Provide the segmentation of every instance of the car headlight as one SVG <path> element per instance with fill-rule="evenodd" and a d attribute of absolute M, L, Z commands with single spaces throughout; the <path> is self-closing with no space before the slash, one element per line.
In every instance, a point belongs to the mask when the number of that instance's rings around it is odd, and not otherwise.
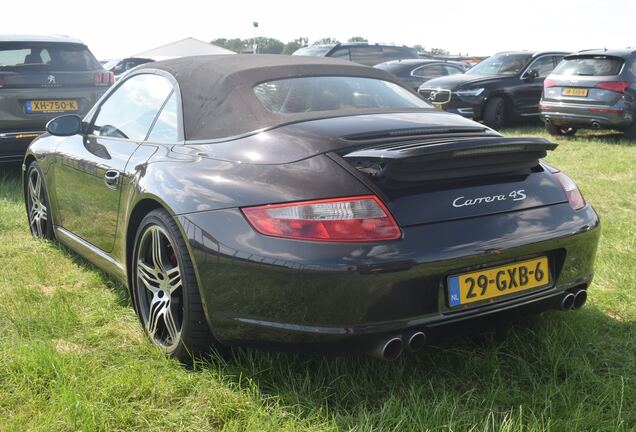
<path fill-rule="evenodd" d="M 480 95 L 485 89 L 483 88 L 470 88 L 472 89 L 467 89 L 459 90 L 455 92 L 456 95 L 461 96 L 475 97 Z"/>

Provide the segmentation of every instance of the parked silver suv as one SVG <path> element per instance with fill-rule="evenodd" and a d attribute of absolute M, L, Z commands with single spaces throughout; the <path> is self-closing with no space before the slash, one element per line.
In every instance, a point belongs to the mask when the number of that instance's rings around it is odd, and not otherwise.
<path fill-rule="evenodd" d="M 63 36 L 46 36 L 0 35 L 0 162 L 8 162 L 21 161 L 28 145 L 35 137 L 44 132 L 46 123 L 61 113 L 73 113 L 84 116 L 115 79 L 110 72 L 105 71 L 86 46 L 79 40 Z"/>
<path fill-rule="evenodd" d="M 623 131 L 630 140 L 636 138 L 635 112 L 636 108 L 636 51 L 630 50 L 594 50 L 582 51 L 565 57 L 550 75 L 544 80 L 544 89 L 540 107 L 541 117 L 545 123 L 547 131 L 554 135 L 574 135 L 579 128 L 596 129 L 613 129 Z"/>

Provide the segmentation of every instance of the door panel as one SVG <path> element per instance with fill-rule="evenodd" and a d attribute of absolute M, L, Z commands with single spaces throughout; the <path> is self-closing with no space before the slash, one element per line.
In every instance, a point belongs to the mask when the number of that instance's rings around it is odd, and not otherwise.
<path fill-rule="evenodd" d="M 175 88 L 167 78 L 154 74 L 142 73 L 126 77 L 96 110 L 86 135 L 77 135 L 63 140 L 58 147 L 58 162 L 55 169 L 55 187 L 61 226 L 87 242 L 108 253 L 112 251 L 117 230 L 119 207 L 122 185 L 128 185 L 132 173 L 126 172 L 126 166 L 133 153 L 146 138 L 165 101 Z"/>
<path fill-rule="evenodd" d="M 523 116 L 539 114 L 538 107 L 543 89 L 543 85 L 545 78 L 553 70 L 556 65 L 554 60 L 554 56 L 543 56 L 534 60 L 526 69 L 523 75 L 519 86 L 515 91 L 515 107 L 518 114 Z M 532 70 L 538 71 L 538 77 L 532 80 L 524 80 L 523 76 Z"/>
<path fill-rule="evenodd" d="M 107 252 L 111 252 L 116 232 L 121 185 L 128 183 L 126 165 L 131 155 L 140 144 L 126 140 L 109 139 L 104 137 L 89 136 L 85 138 L 75 136 L 66 139 L 58 149 L 58 162 L 55 174 L 55 185 L 59 219 L 62 226 L 84 240 Z M 106 172 L 118 173 L 118 178 L 115 184 L 106 184 Z"/>

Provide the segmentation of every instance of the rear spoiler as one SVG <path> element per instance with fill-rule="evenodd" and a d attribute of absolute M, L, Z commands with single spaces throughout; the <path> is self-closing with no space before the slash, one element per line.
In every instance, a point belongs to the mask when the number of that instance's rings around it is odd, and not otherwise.
<path fill-rule="evenodd" d="M 340 155 L 351 165 L 370 176 L 398 181 L 425 181 L 450 179 L 462 177 L 481 176 L 515 172 L 519 173 L 526 172 L 539 165 L 539 159 L 544 158 L 548 152 L 555 149 L 557 144 L 543 138 L 467 137 L 469 138 L 451 138 L 413 143 L 387 144 L 361 148 Z"/>

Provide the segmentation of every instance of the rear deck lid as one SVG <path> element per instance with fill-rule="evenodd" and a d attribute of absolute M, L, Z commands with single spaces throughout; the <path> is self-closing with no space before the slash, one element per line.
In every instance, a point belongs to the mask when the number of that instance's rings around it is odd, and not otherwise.
<path fill-rule="evenodd" d="M 557 180 L 541 164 L 539 160 L 558 145 L 544 139 L 534 138 L 470 137 L 460 138 L 454 137 L 412 143 L 373 145 L 340 154 L 342 162 L 354 168 L 365 181 L 369 181 L 384 198 L 399 224 L 405 226 L 509 212 L 566 202 L 567 198 Z"/>

